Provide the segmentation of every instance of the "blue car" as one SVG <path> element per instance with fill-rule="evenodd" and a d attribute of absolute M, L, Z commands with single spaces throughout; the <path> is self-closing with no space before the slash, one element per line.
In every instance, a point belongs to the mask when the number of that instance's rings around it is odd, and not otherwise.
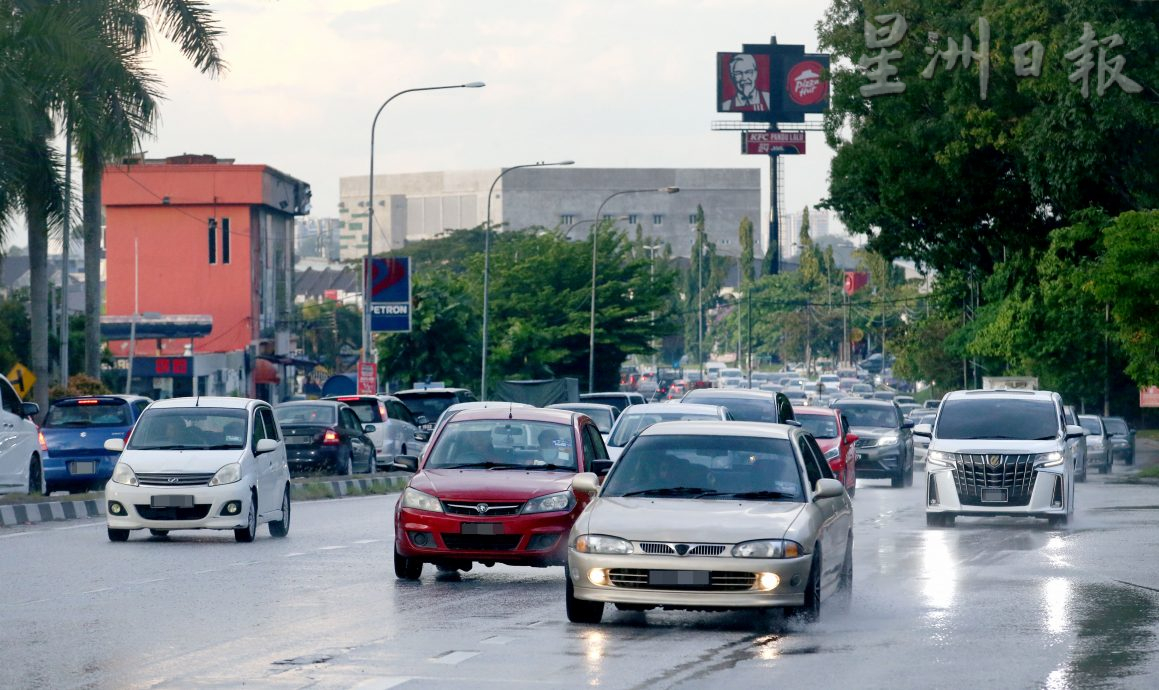
<path fill-rule="evenodd" d="M 51 403 L 41 429 L 43 464 L 47 493 L 60 490 L 79 493 L 102 489 L 110 478 L 119 455 L 105 450 L 104 442 L 111 438 L 125 439 L 143 410 L 153 401 L 149 398 L 131 395 L 97 395 L 92 396 L 64 398 Z"/>

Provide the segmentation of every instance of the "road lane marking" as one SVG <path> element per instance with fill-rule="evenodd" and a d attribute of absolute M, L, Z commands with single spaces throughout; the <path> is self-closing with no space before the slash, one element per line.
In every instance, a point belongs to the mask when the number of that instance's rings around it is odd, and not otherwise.
<path fill-rule="evenodd" d="M 100 588 L 82 592 L 83 596 L 84 595 L 99 593 L 103 592 L 112 591 L 114 587 L 103 587 L 105 588 Z"/>
<path fill-rule="evenodd" d="M 515 640 L 515 638 L 500 636 L 493 636 L 481 640 L 481 644 L 496 645 L 506 645 Z"/>
<path fill-rule="evenodd" d="M 71 530 L 93 528 L 104 526 L 106 523 L 102 521 L 98 523 L 77 525 L 58 527 L 54 527 L 53 529 L 58 531 Z"/>
<path fill-rule="evenodd" d="M 149 579 L 132 582 L 128 583 L 131 585 L 141 585 L 155 583 L 164 581 L 168 578 L 152 578 L 154 579 Z"/>
<path fill-rule="evenodd" d="M 337 545 L 333 546 L 321 547 L 317 550 L 322 551 L 339 550 L 349 548 L 344 545 Z"/>
<path fill-rule="evenodd" d="M 430 659 L 431 662 L 447 665 L 456 665 L 464 661 L 480 654 L 480 652 L 472 651 L 452 651 Z"/>
<path fill-rule="evenodd" d="M 414 677 L 384 677 L 363 681 L 352 687 L 351 690 L 388 690 L 408 682 L 415 679 Z"/>
<path fill-rule="evenodd" d="M 294 553 L 289 553 L 284 555 L 285 558 L 297 557 L 305 555 L 307 555 L 303 552 L 292 552 Z"/>
<path fill-rule="evenodd" d="M 359 540 L 352 542 L 353 544 L 362 545 L 366 544 L 377 543 L 382 540 L 376 539 L 366 539 L 364 540 Z"/>
<path fill-rule="evenodd" d="M 27 532 L 21 532 L 3 535 L 0 535 L 0 538 L 10 538 L 23 536 L 27 536 L 33 534 L 34 532 L 29 531 Z"/>

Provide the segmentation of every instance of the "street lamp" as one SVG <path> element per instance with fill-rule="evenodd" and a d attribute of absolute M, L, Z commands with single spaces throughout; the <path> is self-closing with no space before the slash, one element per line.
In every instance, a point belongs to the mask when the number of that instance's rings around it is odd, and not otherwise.
<path fill-rule="evenodd" d="M 384 101 L 377 111 L 373 119 L 370 136 L 370 166 L 369 189 L 367 208 L 367 226 L 368 234 L 366 256 L 363 273 L 363 313 L 362 336 L 362 360 L 372 357 L 377 362 L 377 354 L 372 354 L 371 317 L 370 319 L 372 291 L 370 266 L 373 257 L 374 175 L 375 131 L 378 118 L 389 103 L 401 95 L 413 92 L 467 88 L 481 88 L 485 86 L 481 80 L 464 84 L 411 88 L 396 93 Z"/>
<path fill-rule="evenodd" d="M 595 216 L 595 221 L 592 231 L 592 254 L 590 315 L 589 334 L 589 380 L 588 393 L 594 392 L 594 363 L 596 288 L 597 244 L 598 232 L 604 207 L 611 199 L 621 195 L 643 193 L 656 193 L 674 194 L 680 191 L 678 187 L 670 186 L 657 189 L 641 189 L 617 191 L 606 197 L 600 205 Z"/>
<path fill-rule="evenodd" d="M 569 166 L 575 163 L 571 160 L 555 162 L 539 162 L 518 165 L 504 169 L 495 177 L 489 189 L 487 203 L 487 212 L 485 232 L 485 239 L 483 289 L 483 313 L 481 367 L 480 400 L 486 400 L 488 342 L 489 330 L 489 267 L 491 223 L 491 207 L 494 189 L 499 180 L 509 172 L 519 169 L 535 167 L 558 166 Z"/>

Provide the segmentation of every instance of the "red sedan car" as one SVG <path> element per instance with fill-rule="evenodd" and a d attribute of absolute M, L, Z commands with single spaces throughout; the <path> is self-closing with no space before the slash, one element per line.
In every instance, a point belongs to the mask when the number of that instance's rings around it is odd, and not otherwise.
<path fill-rule="evenodd" d="M 395 573 L 400 579 L 417 580 L 425 563 L 432 563 L 441 571 L 470 570 L 474 563 L 543 566 L 566 563 L 568 533 L 590 497 L 571 492 L 571 478 L 579 472 L 605 473 L 611 464 L 599 430 L 588 416 L 576 412 L 535 408 L 491 407 L 458 412 L 437 431 L 412 479 L 395 506 Z"/>
<path fill-rule="evenodd" d="M 856 479 L 856 462 L 857 454 L 854 446 L 858 437 L 848 432 L 848 426 L 838 410 L 834 409 L 814 407 L 794 407 L 794 415 L 804 428 L 812 433 L 836 477 L 842 482 L 850 496 L 855 495 Z"/>

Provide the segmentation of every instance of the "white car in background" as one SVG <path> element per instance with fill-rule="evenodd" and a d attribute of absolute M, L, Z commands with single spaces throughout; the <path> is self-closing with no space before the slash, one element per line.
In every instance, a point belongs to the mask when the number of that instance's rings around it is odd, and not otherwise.
<path fill-rule="evenodd" d="M 367 435 L 374 442 L 377 468 L 390 468 L 399 456 L 421 456 L 430 434 L 419 427 L 426 421 L 424 417 L 416 418 L 401 399 L 388 395 L 339 395 L 322 398 L 343 402 L 355 412 Z"/>
<path fill-rule="evenodd" d="M 155 536 L 166 536 L 172 530 L 195 529 L 233 530 L 237 542 L 253 542 L 260 524 L 268 523 L 271 537 L 286 537 L 291 522 L 290 475 L 284 443 L 270 404 L 260 400 L 228 397 L 189 397 L 152 402 L 138 420 L 127 442 L 117 438 L 106 440 L 105 450 L 122 453 L 105 489 L 108 539 L 124 543 L 132 530 L 147 529 Z"/>
<path fill-rule="evenodd" d="M 664 403 L 655 403 L 632 406 L 622 413 L 613 427 L 606 443 L 609 457 L 613 462 L 618 458 L 630 441 L 644 430 L 656 423 L 668 421 L 721 420 L 729 420 L 733 418 L 723 406 L 680 402 L 676 405 Z"/>
<path fill-rule="evenodd" d="M 0 494 L 13 493 L 44 494 L 45 485 L 38 426 L 30 419 L 39 413 L 39 405 L 31 402 L 23 402 L 7 378 L 0 374 Z"/>

